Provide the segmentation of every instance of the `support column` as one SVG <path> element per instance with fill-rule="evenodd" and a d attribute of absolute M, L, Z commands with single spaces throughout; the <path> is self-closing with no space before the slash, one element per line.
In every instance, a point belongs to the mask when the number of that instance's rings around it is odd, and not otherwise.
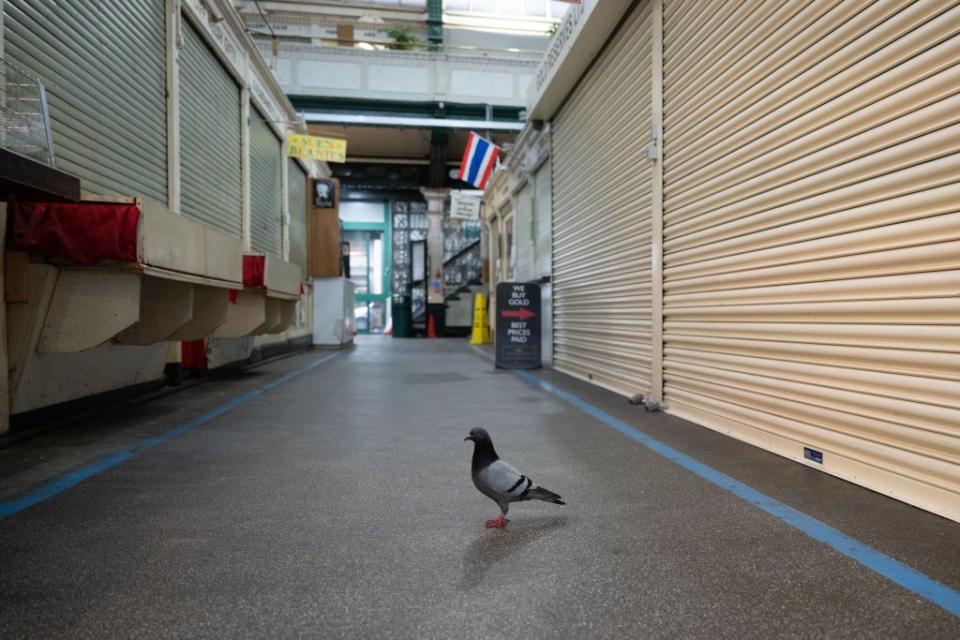
<path fill-rule="evenodd" d="M 428 172 L 427 183 L 430 188 L 443 188 L 448 179 L 448 170 L 447 161 L 449 154 L 449 134 L 447 130 L 441 129 L 432 129 L 431 134 L 430 163 Z"/>
<path fill-rule="evenodd" d="M 167 208 L 177 214 L 182 214 L 182 176 L 180 74 L 180 55 L 183 45 L 183 20 L 181 0 L 165 0 L 166 18 L 166 88 L 167 173 L 168 195 Z M 169 353 L 168 366 L 165 366 L 165 374 L 175 383 L 179 383 L 181 344 L 175 341 L 170 343 Z"/>
<path fill-rule="evenodd" d="M 442 46 L 443 38 L 443 0 L 427 0 L 427 4 L 428 18 L 427 17 L 428 38 L 431 48 L 437 50 Z"/>
<path fill-rule="evenodd" d="M 281 199 L 282 221 L 281 258 L 285 261 L 289 262 L 290 258 L 290 225 L 291 213 L 289 207 L 289 179 L 288 140 L 286 135 L 283 136 L 281 148 L 281 190 L 282 194 Z"/>
<path fill-rule="evenodd" d="M 652 15 L 652 121 L 650 155 L 653 162 L 652 195 L 651 274 L 652 283 L 651 380 L 650 396 L 646 400 L 646 407 L 651 410 L 661 409 L 663 402 L 663 17 L 663 0 L 653 0 Z"/>
<path fill-rule="evenodd" d="M 7 203 L 0 202 L 0 292 L 2 296 L 0 300 L 0 434 L 7 432 L 9 428 L 10 394 L 8 356 L 8 343 L 6 290 L 5 273 L 6 251 L 5 237 L 7 225 Z"/>
<path fill-rule="evenodd" d="M 481 253 L 481 266 L 482 272 L 481 279 L 484 284 L 489 284 L 490 280 L 490 262 L 489 258 L 490 246 L 490 231 L 489 224 L 485 217 L 485 212 L 481 209 L 481 219 L 482 223 L 480 251 Z M 482 206 L 485 210 L 486 203 L 483 203 Z"/>
<path fill-rule="evenodd" d="M 448 189 L 429 189 L 425 188 L 420 190 L 427 201 L 428 209 L 428 228 L 427 241 L 428 261 L 430 273 L 428 292 L 428 304 L 444 304 L 443 274 L 444 240 L 443 227 L 444 201 L 448 193 Z"/>
<path fill-rule="evenodd" d="M 252 251 L 251 221 L 250 154 L 250 91 L 248 87 L 243 87 L 240 94 L 241 106 L 241 131 L 242 153 L 241 158 L 242 180 L 242 238 L 244 251 Z"/>
<path fill-rule="evenodd" d="M 166 0 L 166 27 L 167 103 L 167 161 L 168 197 L 167 208 L 176 213 L 181 213 L 181 154 L 179 53 L 183 45 L 182 30 L 182 18 L 180 0 Z"/>

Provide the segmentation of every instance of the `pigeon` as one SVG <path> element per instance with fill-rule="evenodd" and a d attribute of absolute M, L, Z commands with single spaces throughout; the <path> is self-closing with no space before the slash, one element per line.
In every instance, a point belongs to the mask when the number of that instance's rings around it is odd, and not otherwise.
<path fill-rule="evenodd" d="M 472 459 L 471 472 L 473 483 L 479 491 L 497 503 L 501 510 L 501 514 L 498 518 L 486 521 L 486 528 L 502 528 L 509 522 L 506 518 L 510 502 L 538 500 L 560 505 L 566 504 L 559 495 L 539 486 L 508 463 L 500 459 L 495 450 L 490 436 L 487 431 L 481 428 L 473 428 L 464 440 L 474 441 L 475 445 Z"/>

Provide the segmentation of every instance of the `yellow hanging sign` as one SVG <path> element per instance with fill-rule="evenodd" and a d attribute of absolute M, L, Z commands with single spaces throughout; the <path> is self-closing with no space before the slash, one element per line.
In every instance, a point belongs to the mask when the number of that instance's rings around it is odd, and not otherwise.
<path fill-rule="evenodd" d="M 330 162 L 341 163 L 346 163 L 346 153 L 347 141 L 343 139 L 297 134 L 289 134 L 288 139 L 288 156 L 295 157 L 313 159 Z"/>

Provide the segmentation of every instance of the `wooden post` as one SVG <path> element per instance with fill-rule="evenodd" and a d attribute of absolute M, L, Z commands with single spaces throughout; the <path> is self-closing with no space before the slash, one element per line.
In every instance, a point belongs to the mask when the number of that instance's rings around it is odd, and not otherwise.
<path fill-rule="evenodd" d="M 336 277 L 341 276 L 341 242 L 339 218 L 340 188 L 339 181 L 334 178 L 314 178 L 309 180 L 308 207 L 309 212 L 308 219 L 308 275 L 315 278 Z"/>

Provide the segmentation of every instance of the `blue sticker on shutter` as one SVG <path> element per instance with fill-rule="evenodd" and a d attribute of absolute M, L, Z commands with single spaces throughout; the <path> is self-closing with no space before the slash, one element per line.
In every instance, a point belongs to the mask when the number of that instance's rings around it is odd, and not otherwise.
<path fill-rule="evenodd" d="M 807 459 L 819 464 L 823 464 L 823 453 L 819 451 L 806 447 L 804 449 L 804 457 Z"/>

